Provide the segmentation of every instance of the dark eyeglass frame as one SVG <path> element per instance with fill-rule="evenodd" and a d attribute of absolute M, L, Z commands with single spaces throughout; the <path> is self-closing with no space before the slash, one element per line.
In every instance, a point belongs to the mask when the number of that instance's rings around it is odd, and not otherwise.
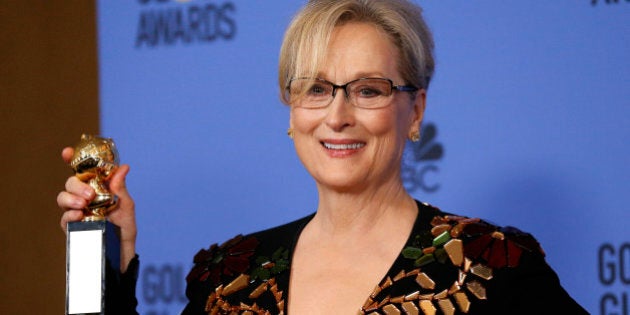
<path fill-rule="evenodd" d="M 312 80 L 316 82 L 324 83 L 328 85 L 332 86 L 332 96 L 329 103 L 325 105 L 306 108 L 323 108 L 328 106 L 334 99 L 336 95 L 337 89 L 343 89 L 344 93 L 348 100 L 350 96 L 347 89 L 348 86 L 356 82 L 368 80 L 376 80 L 387 81 L 390 86 L 390 93 L 387 95 L 382 95 L 388 97 L 392 95 L 394 91 L 409 92 L 415 92 L 419 90 L 419 88 L 412 85 L 394 85 L 393 81 L 389 78 L 375 77 L 369 77 L 359 78 L 348 82 L 342 85 L 338 85 L 331 82 L 327 80 L 320 78 L 299 77 L 290 79 L 285 89 L 288 96 L 290 96 L 290 91 L 291 83 L 297 80 Z M 353 106 L 361 108 L 372 108 L 370 107 L 364 107 L 358 106 L 351 102 Z M 373 107 L 376 108 L 381 108 L 379 107 Z M 289 97 L 286 99 L 290 99 Z"/>

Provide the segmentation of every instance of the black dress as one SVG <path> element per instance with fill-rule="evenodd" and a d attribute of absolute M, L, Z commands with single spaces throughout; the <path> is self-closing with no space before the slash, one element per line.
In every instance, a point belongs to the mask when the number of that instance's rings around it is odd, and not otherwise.
<path fill-rule="evenodd" d="M 562 287 L 556 274 L 546 262 L 543 251 L 534 237 L 513 227 L 499 227 L 481 220 L 452 215 L 424 203 L 417 202 L 419 211 L 411 234 L 403 250 L 386 275 L 367 298 L 357 314 L 588 314 Z M 312 215 L 284 225 L 245 236 L 240 235 L 220 245 L 216 244 L 197 253 L 194 258 L 194 266 L 187 277 L 187 295 L 189 302 L 181 314 L 286 314 L 291 258 L 297 239 L 305 225 L 312 219 Z M 135 260 L 131 265 L 137 267 Z"/>

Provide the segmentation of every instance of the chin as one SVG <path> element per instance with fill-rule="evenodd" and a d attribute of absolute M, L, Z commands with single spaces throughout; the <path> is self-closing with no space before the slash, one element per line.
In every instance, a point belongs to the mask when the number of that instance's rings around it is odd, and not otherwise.
<path fill-rule="evenodd" d="M 359 191 L 363 190 L 366 186 L 367 182 L 364 178 L 353 178 L 339 174 L 337 174 L 341 176 L 324 176 L 324 178 L 316 178 L 316 180 L 321 187 L 338 192 L 348 192 Z"/>

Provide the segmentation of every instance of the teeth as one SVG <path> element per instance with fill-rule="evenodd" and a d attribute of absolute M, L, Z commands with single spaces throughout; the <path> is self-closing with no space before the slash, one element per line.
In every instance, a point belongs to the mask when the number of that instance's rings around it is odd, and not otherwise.
<path fill-rule="evenodd" d="M 358 149 L 364 146 L 366 144 L 362 143 L 342 144 L 335 144 L 325 143 L 324 141 L 323 145 L 328 149 L 337 150 Z"/>

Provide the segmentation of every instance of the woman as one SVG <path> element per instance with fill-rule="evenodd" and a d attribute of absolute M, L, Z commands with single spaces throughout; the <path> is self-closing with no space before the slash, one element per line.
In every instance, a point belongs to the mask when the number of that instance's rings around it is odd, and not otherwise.
<path fill-rule="evenodd" d="M 199 252 L 194 258 L 195 265 L 187 277 L 189 302 L 184 314 L 272 313 L 307 314 L 421 314 L 475 314 L 554 313 L 559 310 L 567 314 L 586 313 L 562 288 L 554 271 L 546 264 L 542 250 L 534 238 L 516 229 L 496 227 L 480 220 L 449 215 L 429 205 L 415 201 L 404 189 L 401 179 L 401 157 L 407 140 L 418 141 L 426 100 L 426 93 L 434 67 L 432 38 L 418 7 L 404 0 L 313 0 L 294 19 L 286 32 L 280 56 L 279 81 L 283 101 L 290 106 L 289 135 L 303 164 L 316 181 L 320 201 L 313 215 L 272 229 L 233 239 Z M 123 184 L 129 166 L 122 166 L 109 185 L 120 200 L 118 207 L 108 218 L 121 227 L 123 286 L 128 293 L 138 268 L 135 253 L 136 230 L 133 202 Z M 65 212 L 61 220 L 62 228 L 70 221 L 80 220 L 82 210 L 95 193 L 74 176 L 66 182 L 66 191 L 59 194 L 58 203 Z M 118 306 L 133 310 L 135 302 L 127 293 L 121 295 Z M 66 148 L 61 155 L 68 162 L 73 150 Z"/>

